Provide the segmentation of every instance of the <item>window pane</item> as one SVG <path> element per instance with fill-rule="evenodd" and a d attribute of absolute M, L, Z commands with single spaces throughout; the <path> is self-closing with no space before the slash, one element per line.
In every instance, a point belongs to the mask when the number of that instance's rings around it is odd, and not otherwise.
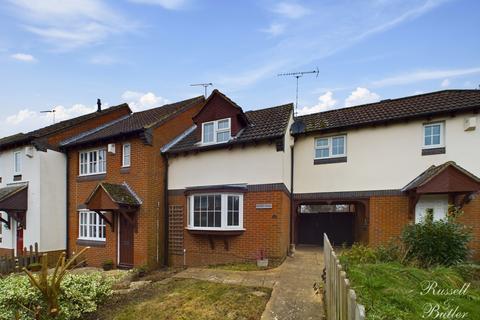
<path fill-rule="evenodd" d="M 228 200 L 227 202 L 228 206 L 227 219 L 227 225 L 230 226 L 238 226 L 239 224 L 239 196 L 228 196 Z"/>
<path fill-rule="evenodd" d="M 194 199 L 194 226 L 200 226 L 200 198 L 199 196 L 195 196 Z"/>
<path fill-rule="evenodd" d="M 217 142 L 225 142 L 229 140 L 230 138 L 230 131 L 225 131 L 227 132 L 218 132 L 217 135 Z"/>
<path fill-rule="evenodd" d="M 320 139 L 316 139 L 316 146 L 319 147 L 324 146 L 328 146 L 328 139 L 324 138 Z"/>
<path fill-rule="evenodd" d="M 130 154 L 131 149 L 130 144 L 124 144 L 123 147 L 123 166 L 130 166 Z"/>
<path fill-rule="evenodd" d="M 425 126 L 425 136 L 430 136 L 432 133 L 432 127 L 430 126 Z"/>
<path fill-rule="evenodd" d="M 220 120 L 222 121 L 218 121 L 218 129 L 220 130 L 229 128 L 229 121 L 227 120 Z"/>
<path fill-rule="evenodd" d="M 214 138 L 214 124 L 212 123 L 207 123 L 209 124 L 204 124 L 203 129 L 204 130 L 203 135 L 203 142 L 213 142 Z"/>
<path fill-rule="evenodd" d="M 425 146 L 431 145 L 432 144 L 431 140 L 431 136 L 425 136 L 424 142 Z"/>
<path fill-rule="evenodd" d="M 336 137 L 332 138 L 332 155 L 343 155 L 344 153 L 345 137 Z"/>
<path fill-rule="evenodd" d="M 327 148 L 323 148 L 321 149 L 316 149 L 315 152 L 315 157 L 318 158 L 325 158 L 329 157 L 329 149 Z"/>
<path fill-rule="evenodd" d="M 440 135 L 440 125 L 435 125 L 431 127 L 432 129 L 432 134 L 435 135 Z"/>
<path fill-rule="evenodd" d="M 432 137 L 433 143 L 431 144 L 435 145 L 439 145 L 440 143 L 440 135 L 436 135 Z"/>

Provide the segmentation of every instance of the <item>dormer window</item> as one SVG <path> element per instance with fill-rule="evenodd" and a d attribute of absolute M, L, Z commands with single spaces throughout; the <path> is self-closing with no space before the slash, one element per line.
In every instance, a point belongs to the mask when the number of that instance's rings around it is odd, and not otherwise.
<path fill-rule="evenodd" d="M 225 118 L 227 119 L 222 119 L 210 122 L 206 122 L 202 124 L 202 144 L 220 143 L 229 141 L 231 137 L 231 123 L 230 118 Z"/>

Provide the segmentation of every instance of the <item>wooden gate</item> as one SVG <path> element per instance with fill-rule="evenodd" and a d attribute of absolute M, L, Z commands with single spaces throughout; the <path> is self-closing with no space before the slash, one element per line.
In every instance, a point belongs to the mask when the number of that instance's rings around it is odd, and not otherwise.
<path fill-rule="evenodd" d="M 356 298 L 356 294 L 354 290 L 350 288 L 350 284 L 342 267 L 336 255 L 326 234 L 324 234 L 324 258 L 326 275 L 325 284 L 325 302 L 326 320 L 365 320 L 365 309 L 363 305 L 357 303 Z"/>

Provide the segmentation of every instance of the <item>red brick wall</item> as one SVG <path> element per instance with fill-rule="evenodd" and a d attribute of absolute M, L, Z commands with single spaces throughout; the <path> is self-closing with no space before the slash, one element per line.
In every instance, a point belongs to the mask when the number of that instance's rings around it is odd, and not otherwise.
<path fill-rule="evenodd" d="M 78 181 L 79 167 L 79 148 L 68 151 L 69 174 L 69 253 L 78 252 L 82 247 L 76 244 L 79 232 L 78 205 L 83 204 L 98 183 L 102 181 L 113 183 L 120 183 L 127 182 L 143 202 L 137 214 L 138 232 L 134 234 L 134 266 L 146 265 L 153 266 L 163 263 L 163 254 L 164 240 L 163 236 L 164 216 L 164 187 L 165 167 L 164 160 L 160 153 L 160 148 L 192 125 L 192 116 L 197 113 L 201 105 L 192 107 L 153 130 L 153 145 L 145 145 L 141 138 L 116 139 L 116 154 L 107 154 L 107 172 L 104 180 L 88 181 Z M 110 259 L 117 263 L 117 238 L 118 224 L 116 220 L 114 233 L 107 224 L 106 241 L 104 247 L 91 247 L 86 255 L 88 265 L 99 266 L 105 261 Z M 122 145 L 126 142 L 131 142 L 131 166 L 127 172 L 121 170 L 122 160 Z M 96 147 L 106 147 L 106 142 L 98 142 Z"/>
<path fill-rule="evenodd" d="M 468 204 L 464 206 L 463 211 L 464 209 L 464 215 L 460 216 L 459 221 L 460 222 L 472 228 L 473 239 L 470 243 L 470 247 L 473 252 L 473 259 L 479 261 L 480 259 L 480 195 L 477 195 L 475 199 Z"/>
<path fill-rule="evenodd" d="M 405 225 L 409 223 L 408 214 L 408 197 L 404 196 L 378 196 L 374 197 L 371 197 L 369 205 L 370 209 L 369 229 L 369 233 L 368 237 L 370 245 L 376 246 L 382 244 L 386 244 L 393 237 L 399 236 Z"/>
<path fill-rule="evenodd" d="M 243 261 L 253 261 L 260 249 L 265 249 L 268 257 L 272 259 L 281 259 L 286 256 L 289 244 L 290 198 L 284 191 L 270 191 L 268 192 L 247 192 L 244 196 L 243 221 L 246 231 L 241 235 L 228 237 L 229 245 L 229 250 L 225 250 L 224 237 L 214 237 L 214 249 L 212 249 L 207 235 L 191 235 L 188 230 L 184 230 L 184 247 L 186 251 L 186 264 L 190 266 L 220 264 Z M 185 227 L 187 227 L 186 196 L 182 195 L 169 195 L 169 205 L 181 205 L 184 209 L 184 215 Z M 174 265 L 183 265 L 183 255 L 170 255 L 170 262 Z M 257 203 L 272 203 L 272 209 L 256 209 Z"/>
<path fill-rule="evenodd" d="M 14 249 L 10 249 L 0 248 L 0 257 L 5 256 L 12 256 L 12 255 L 14 251 Z"/>
<path fill-rule="evenodd" d="M 85 131 L 92 129 L 126 115 L 130 113 L 130 109 L 126 106 L 110 112 L 97 113 L 99 114 L 93 119 L 85 121 L 76 125 L 63 130 L 60 132 L 52 134 L 48 138 L 48 143 L 55 146 L 60 142 L 66 139 L 77 135 Z"/>

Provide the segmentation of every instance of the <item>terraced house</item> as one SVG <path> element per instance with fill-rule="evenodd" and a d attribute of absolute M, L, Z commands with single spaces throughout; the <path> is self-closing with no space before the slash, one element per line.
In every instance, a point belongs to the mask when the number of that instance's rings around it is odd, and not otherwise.
<path fill-rule="evenodd" d="M 105 262 L 111 262 L 120 267 L 129 268 L 133 266 L 147 265 L 152 266 L 163 264 L 165 242 L 164 237 L 165 188 L 166 166 L 160 151 L 162 147 L 192 125 L 191 117 L 199 111 L 205 100 L 202 96 L 131 114 L 60 142 L 60 147 L 68 153 L 68 204 L 67 213 L 68 251 L 70 255 L 86 246 L 90 247 L 86 254 L 88 265 L 100 266 Z"/>
<path fill-rule="evenodd" d="M 20 253 L 24 247 L 28 247 L 37 243 L 40 252 L 48 253 L 52 260 L 60 253 L 66 249 L 66 222 L 67 190 L 66 186 L 67 176 L 67 157 L 59 148 L 59 142 L 75 135 L 131 113 L 130 108 L 125 104 L 102 110 L 99 102 L 97 112 L 64 121 L 27 133 L 21 133 L 0 139 L 0 255 L 9 255 Z"/>

